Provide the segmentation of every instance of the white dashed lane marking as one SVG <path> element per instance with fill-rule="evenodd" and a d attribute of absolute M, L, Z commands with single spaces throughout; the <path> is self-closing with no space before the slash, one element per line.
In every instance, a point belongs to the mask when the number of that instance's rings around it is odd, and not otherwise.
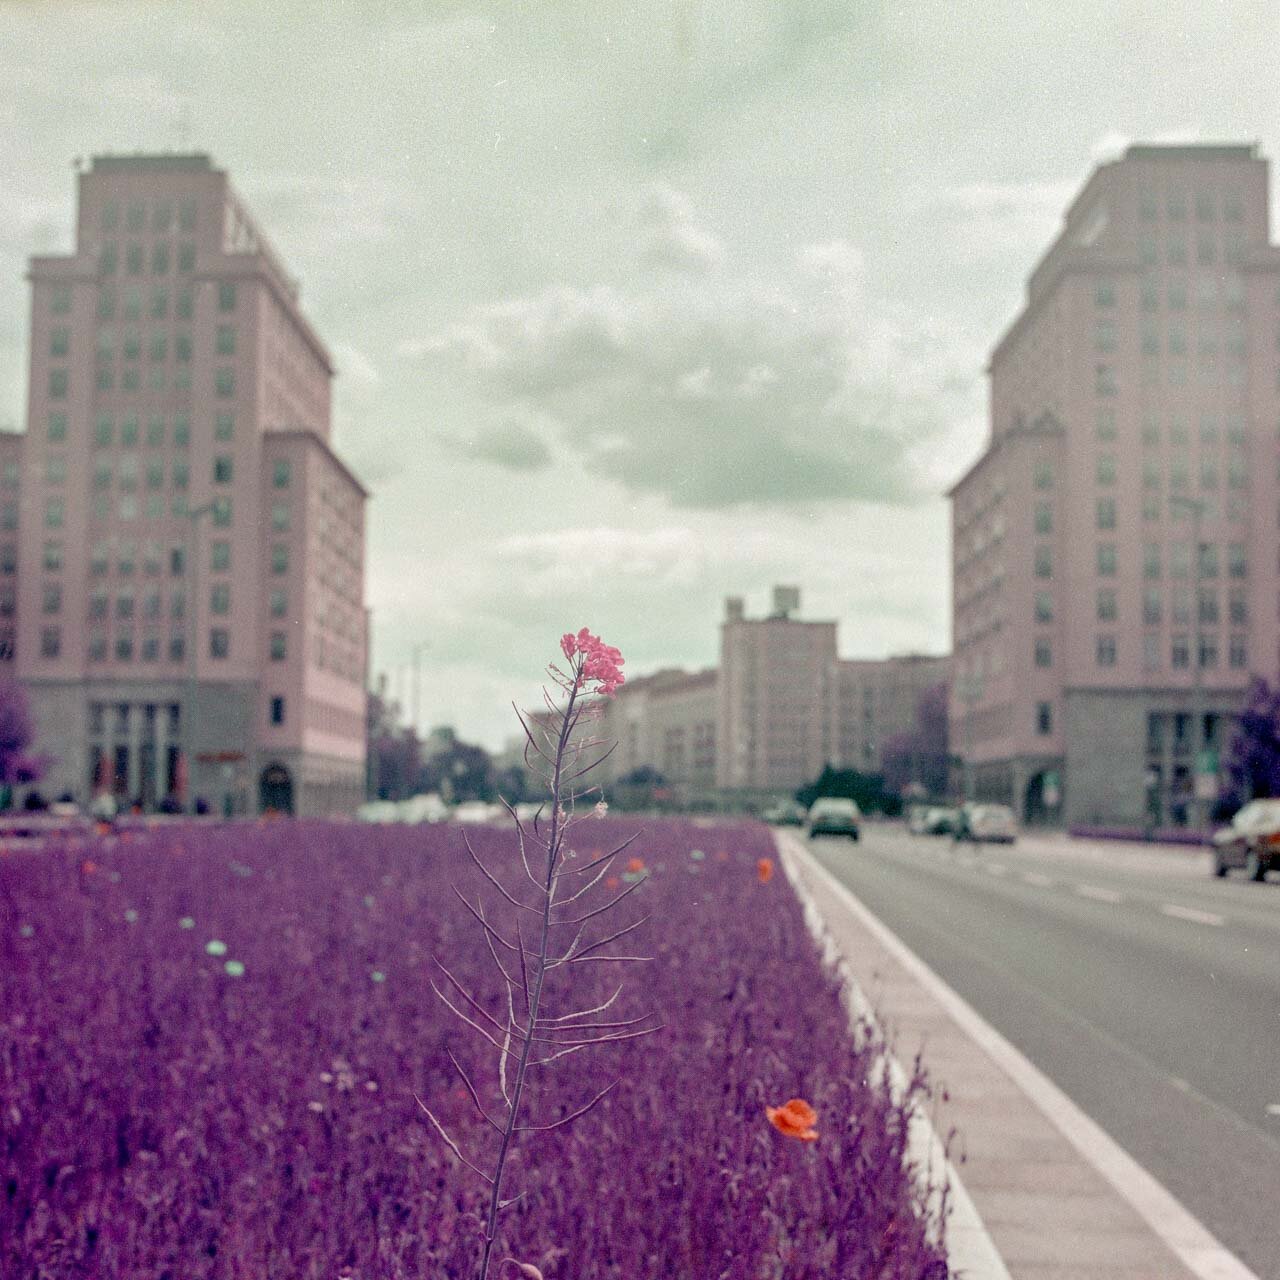
<path fill-rule="evenodd" d="M 1039 887 L 1049 887 L 1053 885 L 1054 881 L 1049 876 L 1036 872 L 1022 872 L 1022 880 L 1027 884 Z"/>
<path fill-rule="evenodd" d="M 1074 886 L 1074 892 L 1079 896 L 1096 901 L 1115 904 L 1123 901 L 1122 895 L 1112 890 L 1086 884 Z"/>
<path fill-rule="evenodd" d="M 1008 874 L 1008 868 L 1002 864 L 994 863 L 987 863 L 985 867 L 986 872 L 993 876 L 1004 876 Z"/>
<path fill-rule="evenodd" d="M 1172 904 L 1164 903 L 1159 908 L 1161 913 L 1169 917 L 1206 925 L 1221 927 L 1225 922 L 1224 917 L 1216 913 L 1204 911 Z"/>

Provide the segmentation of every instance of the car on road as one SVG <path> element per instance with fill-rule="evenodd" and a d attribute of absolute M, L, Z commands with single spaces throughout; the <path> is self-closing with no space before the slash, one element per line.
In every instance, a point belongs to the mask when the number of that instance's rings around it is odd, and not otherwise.
<path fill-rule="evenodd" d="M 959 822 L 954 829 L 955 839 L 999 843 L 1013 843 L 1017 837 L 1017 826 L 1015 817 L 1010 807 L 999 804 L 985 804 L 967 803 L 959 810 Z"/>
<path fill-rule="evenodd" d="M 960 819 L 960 809 L 947 806 L 929 806 L 920 819 L 920 834 L 931 835 L 949 835 L 954 833 Z"/>
<path fill-rule="evenodd" d="M 832 797 L 817 798 L 808 811 L 808 833 L 810 837 L 818 835 L 844 835 L 855 841 L 860 839 L 861 814 L 854 800 Z"/>
<path fill-rule="evenodd" d="M 1280 800 L 1260 799 L 1248 802 L 1234 816 L 1228 826 L 1215 831 L 1212 838 L 1213 850 L 1213 870 L 1216 877 L 1225 877 L 1230 870 L 1242 869 L 1250 880 L 1263 881 L 1268 870 L 1280 870 Z"/>
<path fill-rule="evenodd" d="M 767 823 L 777 825 L 804 826 L 808 811 L 804 806 L 794 801 L 783 800 L 773 804 L 764 809 L 761 815 L 763 820 Z"/>

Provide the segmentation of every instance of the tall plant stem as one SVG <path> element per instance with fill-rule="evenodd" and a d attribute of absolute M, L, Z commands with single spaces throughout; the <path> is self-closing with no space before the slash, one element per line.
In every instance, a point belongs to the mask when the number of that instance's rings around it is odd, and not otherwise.
<path fill-rule="evenodd" d="M 560 793 L 564 756 L 572 722 L 572 714 L 581 679 L 581 662 L 575 668 L 575 678 L 564 713 L 556 751 L 552 784 L 552 817 L 548 843 L 548 854 L 540 940 L 536 958 L 528 1014 L 528 1026 L 515 1075 L 508 1112 L 494 1171 L 479 1280 L 487 1280 L 489 1264 L 497 1229 L 497 1220 L 501 1205 L 501 1186 L 506 1162 L 518 1123 L 518 1114 L 533 1041 L 534 1032 L 546 968 L 557 855 L 563 835 L 561 816 Z"/>

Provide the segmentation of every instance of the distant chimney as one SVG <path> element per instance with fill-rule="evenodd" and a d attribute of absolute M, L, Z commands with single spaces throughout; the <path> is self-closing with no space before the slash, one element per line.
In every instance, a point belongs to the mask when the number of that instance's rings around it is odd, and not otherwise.
<path fill-rule="evenodd" d="M 776 585 L 773 589 L 773 616 L 785 619 L 793 612 L 798 612 L 800 607 L 800 588 L 793 586 Z"/>
<path fill-rule="evenodd" d="M 725 605 L 725 619 L 729 622 L 743 621 L 745 616 L 744 598 L 736 596 L 726 598 Z"/>

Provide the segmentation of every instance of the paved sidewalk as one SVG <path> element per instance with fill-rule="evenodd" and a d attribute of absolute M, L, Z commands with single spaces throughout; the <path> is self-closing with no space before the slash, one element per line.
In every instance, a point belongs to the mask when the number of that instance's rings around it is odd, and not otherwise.
<path fill-rule="evenodd" d="M 780 849 L 800 892 L 816 905 L 831 939 L 904 1063 L 921 1051 L 936 1093 L 934 1127 L 941 1133 L 956 1132 L 951 1152 L 959 1177 L 1013 1280 L 1256 1280 L 1089 1120 L 933 975 L 829 876 L 796 837 L 779 834 Z"/>

